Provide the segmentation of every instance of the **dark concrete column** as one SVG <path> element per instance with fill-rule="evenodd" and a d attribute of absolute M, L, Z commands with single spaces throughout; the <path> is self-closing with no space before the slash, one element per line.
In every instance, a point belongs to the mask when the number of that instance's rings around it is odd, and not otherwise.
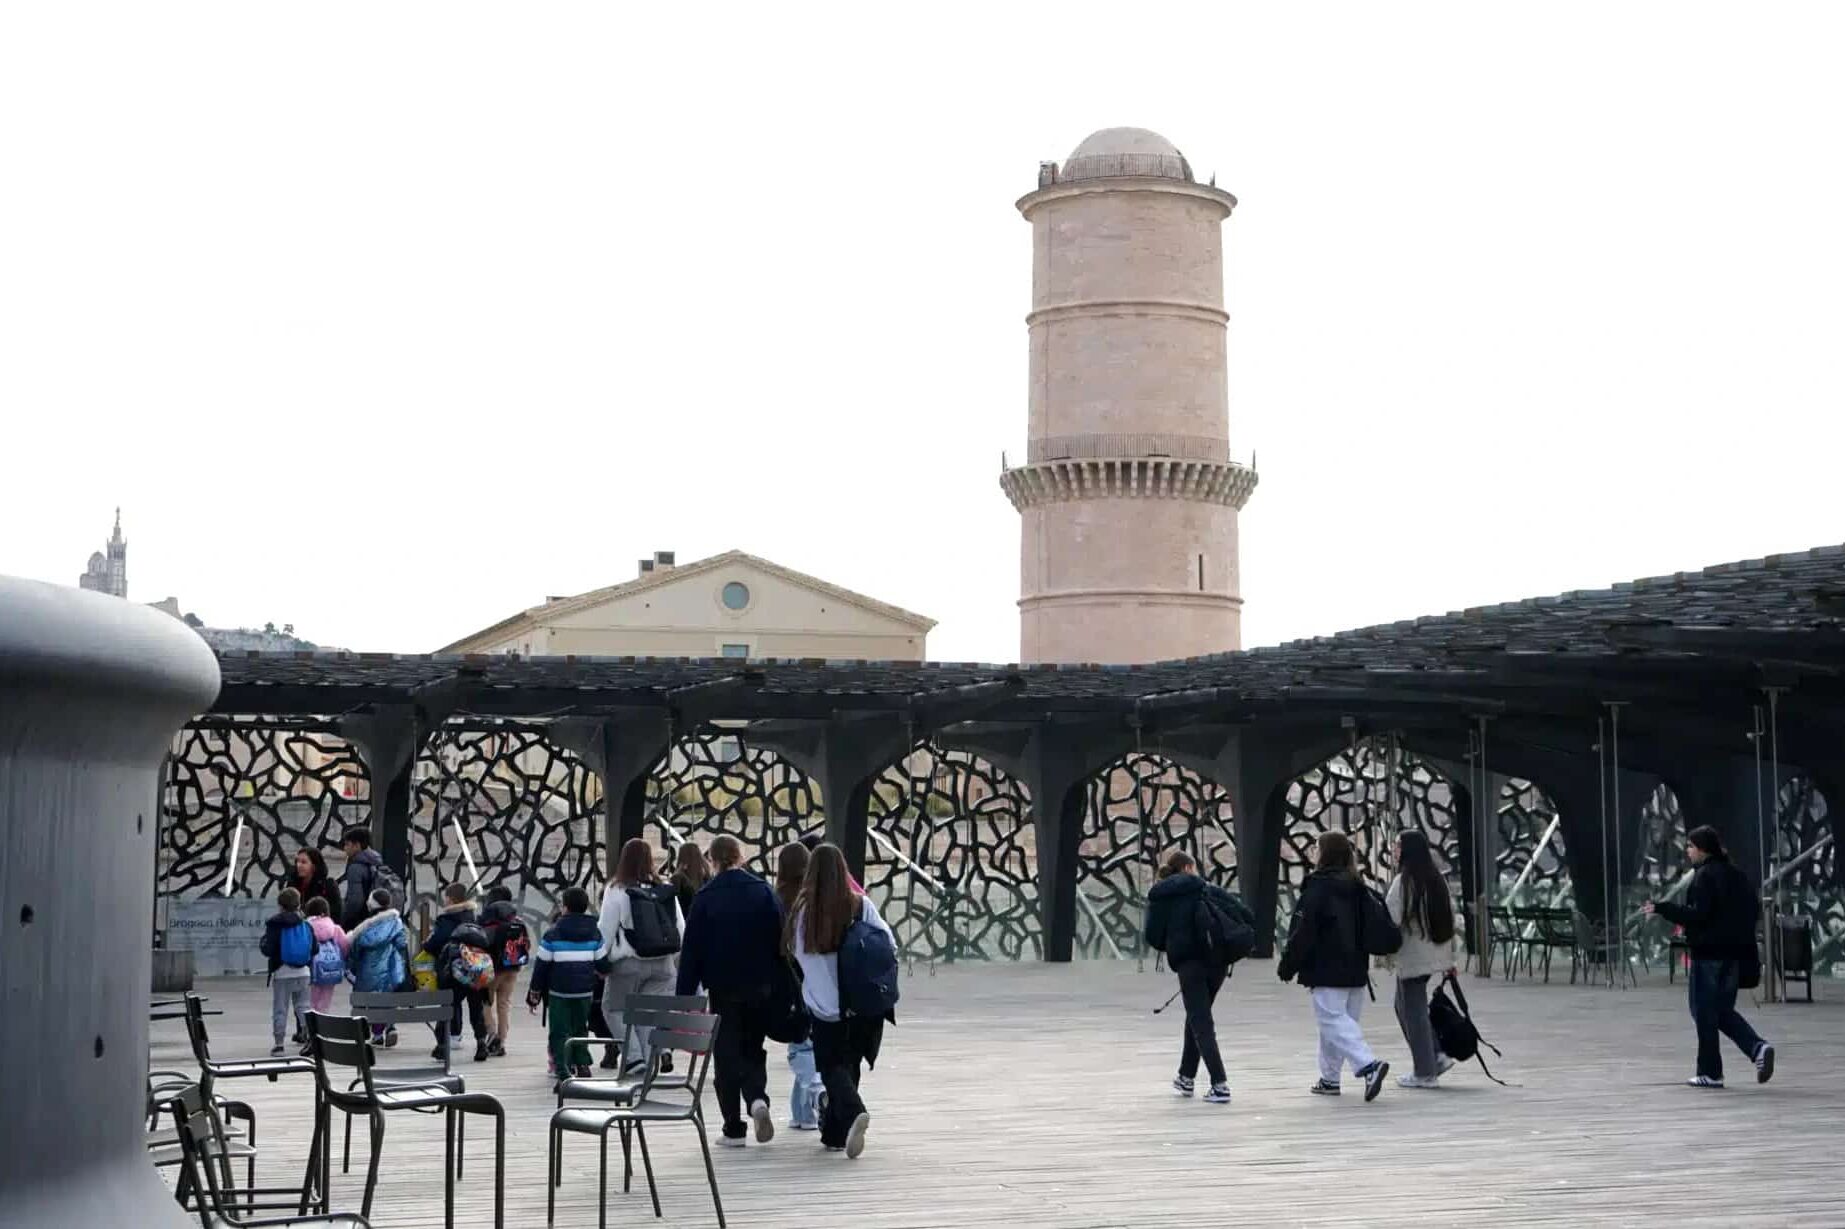
<path fill-rule="evenodd" d="M 210 707 L 219 691 L 219 669 L 210 648 L 183 624 L 147 607 L 99 594 L 0 576 L 0 977 L 7 1009 L 0 1013 L 0 1100 L 15 1116 L 0 1158 L 0 1229 L 103 1225 L 179 1229 L 191 1222 L 149 1164 L 142 1120 L 147 1065 L 154 847 L 161 761 L 183 723 Z"/>
<path fill-rule="evenodd" d="M 936 736 L 939 745 L 974 751 L 1020 780 L 1031 797 L 1044 958 L 1053 963 L 1073 960 L 1078 912 L 1078 862 L 1087 779 L 1132 749 L 1132 736 L 1118 719 L 1064 721 L 1052 717 L 1032 723 L 998 724 L 971 723 Z"/>
<path fill-rule="evenodd" d="M 1770 781 L 1770 766 L 1763 762 L 1759 787 L 1755 759 L 1751 756 L 1691 756 L 1666 768 L 1665 778 L 1677 797 L 1687 830 L 1705 825 L 1717 828 L 1735 863 L 1760 884 L 1764 876 L 1762 820 L 1766 812 L 1768 850 L 1774 850 L 1776 790 Z M 1794 775 L 1784 763 L 1783 777 Z"/>
<path fill-rule="evenodd" d="M 339 734 L 353 743 L 367 769 L 370 780 L 370 826 L 374 846 L 385 863 L 411 884 L 409 833 L 413 788 L 412 771 L 418 750 L 426 737 L 413 704 L 381 706 L 373 713 L 348 715 L 337 723 Z"/>
<path fill-rule="evenodd" d="M 914 727 L 900 714 L 854 712 L 820 720 L 767 720 L 751 723 L 745 736 L 752 744 L 773 750 L 819 784 L 828 842 L 840 847 L 854 875 L 863 881 L 867 854 L 869 807 L 872 785 L 882 772 L 910 752 Z"/>
<path fill-rule="evenodd" d="M 1278 927 L 1280 851 L 1287 824 L 1286 793 L 1291 781 L 1328 759 L 1347 743 L 1336 729 L 1297 729 L 1195 725 L 1153 734 L 1151 749 L 1215 782 L 1231 796 L 1238 863 L 1238 891 L 1256 917 L 1257 956 L 1272 956 Z"/>
<path fill-rule="evenodd" d="M 646 837 L 646 786 L 651 771 L 671 749 L 672 721 L 667 708 L 628 708 L 593 718 L 559 718 L 550 724 L 546 737 L 581 758 L 600 779 L 603 789 L 603 876 L 612 881 L 618 850 L 630 839 Z"/>

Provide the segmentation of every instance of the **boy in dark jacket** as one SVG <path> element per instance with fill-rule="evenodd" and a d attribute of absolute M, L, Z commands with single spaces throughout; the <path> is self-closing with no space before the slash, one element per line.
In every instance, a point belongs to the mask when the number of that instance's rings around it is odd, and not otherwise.
<path fill-rule="evenodd" d="M 1283 981 L 1296 979 L 1310 991 L 1319 1033 L 1319 1079 L 1309 1090 L 1316 1095 L 1339 1096 L 1343 1069 L 1347 1063 L 1365 1084 L 1365 1101 L 1374 1100 L 1382 1088 L 1390 1066 L 1373 1055 L 1358 1023 L 1368 989 L 1370 960 L 1363 943 L 1364 895 L 1368 890 L 1358 876 L 1355 857 L 1348 837 L 1342 832 L 1324 832 L 1318 840 L 1315 869 L 1305 881 L 1277 973 Z"/>
<path fill-rule="evenodd" d="M 1757 896 L 1748 876 L 1731 862 L 1715 829 L 1704 825 L 1688 834 L 1688 856 L 1695 869 L 1683 904 L 1662 901 L 1645 903 L 1644 910 L 1683 927 L 1690 948 L 1689 1005 L 1698 1036 L 1697 1069 L 1689 1085 L 1704 1088 L 1723 1088 L 1723 1070 L 1719 1034 L 1729 1037 L 1756 1065 L 1758 1084 L 1773 1078 L 1775 1049 L 1761 1038 L 1735 1008 L 1744 961 L 1756 961 Z"/>
<path fill-rule="evenodd" d="M 481 924 L 488 937 L 489 949 L 495 960 L 495 981 L 488 998 L 489 1056 L 504 1056 L 506 1042 L 509 1036 L 517 984 L 523 963 L 530 953 L 508 952 L 507 939 L 514 938 L 521 949 L 525 948 L 524 929 L 511 889 L 501 884 L 490 890 L 481 917 Z"/>
<path fill-rule="evenodd" d="M 340 877 L 344 901 L 329 900 L 340 910 L 342 927 L 350 932 L 370 915 L 369 900 L 371 894 L 379 885 L 379 872 L 383 865 L 382 858 L 371 846 L 370 829 L 361 826 L 349 829 L 343 834 L 342 849 L 348 861 Z"/>
<path fill-rule="evenodd" d="M 570 1038 L 584 1036 L 588 1027 L 590 1008 L 597 990 L 597 975 L 608 972 L 608 963 L 599 956 L 603 942 L 595 917 L 589 914 L 590 902 L 587 891 L 573 886 L 562 894 L 563 915 L 542 936 L 535 955 L 534 973 L 527 997 L 528 1008 L 535 1014 L 541 1002 L 548 1002 L 549 1041 L 559 1081 L 574 1075 L 585 1078 L 592 1074 L 586 1047 L 569 1045 Z"/>
<path fill-rule="evenodd" d="M 278 912 L 267 919 L 259 950 L 267 958 L 272 990 L 272 1056 L 282 1056 L 290 1011 L 296 1022 L 294 1042 L 305 1044 L 305 1022 L 310 990 L 310 969 L 314 944 L 308 923 L 300 912 L 301 900 L 296 888 L 284 888 L 277 896 Z"/>
<path fill-rule="evenodd" d="M 1148 946 L 1166 954 L 1168 966 L 1178 978 L 1186 1019 L 1179 1072 L 1173 1083 L 1174 1092 L 1185 1098 L 1194 1095 L 1196 1075 L 1201 1059 L 1212 1081 L 1204 1101 L 1226 1105 L 1232 1100 L 1217 1040 L 1212 1012 L 1214 1001 L 1229 975 L 1230 963 L 1227 951 L 1213 948 L 1207 939 L 1200 911 L 1207 908 L 1207 898 L 1248 926 L 1255 921 L 1238 899 L 1220 888 L 1205 882 L 1196 872 L 1195 860 L 1181 850 L 1168 855 L 1148 898 L 1145 939 Z"/>
<path fill-rule="evenodd" d="M 780 905 L 770 884 L 742 868 L 742 848 L 735 838 L 724 834 L 713 841 L 708 854 L 719 873 L 698 892 L 686 922 L 677 977 L 677 994 L 692 995 L 703 985 L 712 1011 L 720 1016 L 714 1055 L 716 1097 L 724 1122 L 722 1144 L 742 1147 L 749 1133 L 741 1110 L 747 1105 L 758 1142 L 767 1142 L 775 1133 L 768 1099 L 765 1043 L 771 983 L 781 957 L 782 929 Z"/>
<path fill-rule="evenodd" d="M 447 981 L 441 964 L 453 954 L 447 951 L 458 928 L 463 925 L 476 925 L 478 918 L 466 885 L 453 883 L 446 886 L 443 893 L 445 904 L 421 950 L 436 962 L 439 981 Z M 451 986 L 453 1005 L 448 1035 L 450 1041 L 460 1036 L 463 1005 L 467 1005 L 470 1020 L 477 1042 L 476 1061 L 484 1061 L 487 1056 L 484 1019 L 485 991 L 470 991 L 460 986 Z M 441 1060 L 445 1057 L 440 1043 L 432 1052 L 432 1057 Z"/>

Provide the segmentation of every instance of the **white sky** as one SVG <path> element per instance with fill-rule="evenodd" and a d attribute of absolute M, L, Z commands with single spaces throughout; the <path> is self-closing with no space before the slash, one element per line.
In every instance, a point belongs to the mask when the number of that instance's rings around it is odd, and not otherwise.
<path fill-rule="evenodd" d="M 1017 656 L 1017 519 L 996 483 L 1001 450 L 1023 451 L 1031 235 L 1012 203 L 1093 128 L 1154 127 L 1242 201 L 1227 227 L 1232 449 L 1258 452 L 1262 482 L 1242 521 L 1246 645 L 1845 540 L 1845 228 L 1842 224 L 1845 10 L 1823 5 L 1027 5 L 837 6 L 85 4 L 41 0 L 0 10 L 0 573 L 73 583 L 123 505 L 134 599 L 170 595 L 218 626 L 288 622 L 323 645 L 424 652 L 543 598 L 629 578 L 639 555 L 674 548 L 683 562 L 739 547 L 938 618 L 931 657 L 1007 661 Z"/>

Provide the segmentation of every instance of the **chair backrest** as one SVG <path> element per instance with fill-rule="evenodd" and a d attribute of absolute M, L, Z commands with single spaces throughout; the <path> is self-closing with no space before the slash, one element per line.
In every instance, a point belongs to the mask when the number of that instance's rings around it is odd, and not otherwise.
<path fill-rule="evenodd" d="M 364 1084 L 367 1095 L 372 1093 L 374 1054 L 370 1044 L 370 1027 L 365 1019 L 311 1012 L 306 1016 L 310 1055 L 313 1059 L 317 1083 L 322 1095 L 342 1090 L 335 1083 L 329 1069 L 335 1067 L 355 1070 Z"/>
<path fill-rule="evenodd" d="M 354 992 L 350 997 L 351 1011 L 355 1017 L 362 1017 L 369 1026 L 391 1027 L 421 1023 L 433 1025 L 444 1052 L 443 1071 L 449 1071 L 448 1039 L 454 1006 L 451 994 L 443 991 L 412 991 L 408 992 Z"/>
<path fill-rule="evenodd" d="M 708 1075 L 720 1017 L 713 1013 L 653 1010 L 636 1008 L 631 1002 L 623 1007 L 631 1027 L 651 1028 L 649 1057 L 637 1100 L 644 1103 L 656 1086 L 691 1092 L 695 1105 L 700 1098 Z M 660 1057 L 673 1052 L 689 1055 L 688 1066 L 682 1077 L 662 1081 Z"/>
<path fill-rule="evenodd" d="M 213 1162 L 213 1150 L 224 1148 L 224 1134 L 212 1102 L 199 1084 L 181 1090 L 167 1102 L 176 1129 L 183 1177 L 182 1188 L 193 1192 L 201 1225 L 206 1229 L 222 1223 L 236 1224 L 233 1213 L 227 1209 L 226 1193 L 220 1185 L 221 1177 L 220 1166 Z"/>
<path fill-rule="evenodd" d="M 203 1014 L 202 999 L 196 993 L 187 992 L 184 997 L 185 1022 L 188 1038 L 195 1060 L 202 1065 L 210 1062 L 209 1037 Z"/>

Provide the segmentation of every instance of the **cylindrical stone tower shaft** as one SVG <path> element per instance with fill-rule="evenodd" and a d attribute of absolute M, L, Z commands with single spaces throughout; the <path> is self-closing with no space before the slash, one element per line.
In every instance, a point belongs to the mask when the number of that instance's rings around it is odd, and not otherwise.
<path fill-rule="evenodd" d="M 1253 470 L 1230 461 L 1221 225 L 1237 203 L 1229 193 L 1193 182 L 1189 164 L 1167 140 L 1145 129 L 1113 128 L 1090 135 L 1062 166 L 1042 164 L 1039 188 L 1017 203 L 1034 232 L 1027 464 L 1004 470 L 1001 485 L 1022 518 L 1021 661 L 1136 663 L 1226 651 L 1241 647 L 1237 516 L 1257 482 Z"/>

